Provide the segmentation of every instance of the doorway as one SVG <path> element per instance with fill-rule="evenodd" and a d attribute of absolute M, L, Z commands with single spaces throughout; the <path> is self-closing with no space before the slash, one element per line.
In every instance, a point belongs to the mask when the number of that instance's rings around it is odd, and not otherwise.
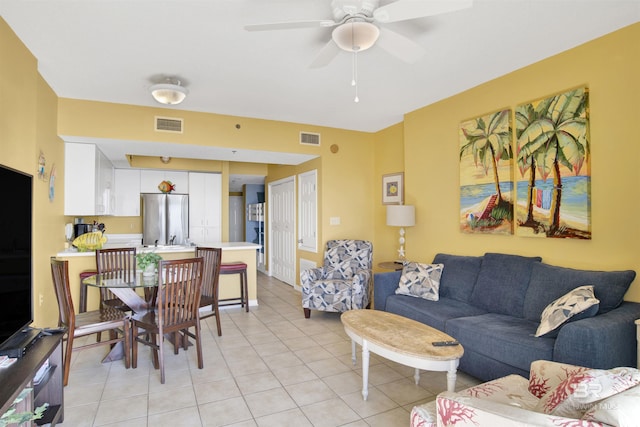
<path fill-rule="evenodd" d="M 268 235 L 269 249 L 269 270 L 272 276 L 292 286 L 296 284 L 295 276 L 296 268 L 295 262 L 296 256 L 296 250 L 295 231 L 296 227 L 295 214 L 295 177 L 289 177 L 269 184 L 269 231 Z"/>

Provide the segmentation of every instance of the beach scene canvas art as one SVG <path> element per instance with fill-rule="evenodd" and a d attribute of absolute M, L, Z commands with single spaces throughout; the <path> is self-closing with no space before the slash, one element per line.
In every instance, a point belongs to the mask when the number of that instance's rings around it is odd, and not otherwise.
<path fill-rule="evenodd" d="M 588 126 L 588 89 L 578 88 L 533 102 L 520 105 L 515 111 L 517 147 L 516 149 L 517 173 L 516 235 L 536 237 L 591 239 L 590 204 L 590 148 Z"/>
<path fill-rule="evenodd" d="M 507 109 L 461 122 L 459 130 L 460 182 L 460 230 L 465 233 L 513 234 L 513 164 L 511 110 Z"/>

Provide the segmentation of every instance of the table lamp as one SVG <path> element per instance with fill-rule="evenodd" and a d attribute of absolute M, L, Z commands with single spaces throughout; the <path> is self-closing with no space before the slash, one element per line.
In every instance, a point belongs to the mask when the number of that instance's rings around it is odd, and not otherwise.
<path fill-rule="evenodd" d="M 400 235 L 399 241 L 400 247 L 398 251 L 398 256 L 397 263 L 402 263 L 406 260 L 404 248 L 405 238 L 404 239 L 405 232 L 404 227 L 415 226 L 415 207 L 412 205 L 387 205 L 387 217 L 386 224 L 389 226 L 395 226 L 400 227 L 399 233 Z"/>

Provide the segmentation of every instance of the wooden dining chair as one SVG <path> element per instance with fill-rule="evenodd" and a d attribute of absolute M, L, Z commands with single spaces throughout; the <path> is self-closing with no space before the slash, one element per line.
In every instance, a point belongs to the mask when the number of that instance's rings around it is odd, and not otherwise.
<path fill-rule="evenodd" d="M 137 367 L 138 342 L 153 348 L 153 361 L 156 368 L 160 367 L 161 383 L 165 384 L 164 357 L 163 343 L 165 334 L 173 334 L 174 344 L 174 353 L 178 353 L 178 345 L 181 341 L 185 351 L 188 345 L 188 337 L 194 338 L 196 343 L 198 363 L 198 369 L 203 368 L 199 310 L 202 285 L 203 257 L 178 260 L 160 261 L 158 274 L 159 288 L 157 294 L 157 304 L 153 309 L 133 314 L 132 319 L 132 333 L 133 337 L 132 366 Z M 190 327 L 195 329 L 194 334 L 189 331 Z"/>
<path fill-rule="evenodd" d="M 203 319 L 211 316 L 215 316 L 218 336 L 222 336 L 218 303 L 219 287 L 219 278 L 222 252 L 222 248 L 196 247 L 195 254 L 196 257 L 202 257 L 204 261 L 202 279 L 202 289 L 200 303 L 200 308 L 211 306 L 211 312 L 200 312 L 200 318 Z"/>
<path fill-rule="evenodd" d="M 110 273 L 115 275 L 128 274 L 134 275 L 136 266 L 136 247 L 127 247 L 123 248 L 99 249 L 95 251 L 97 273 L 107 277 Z M 109 306 L 126 311 L 130 311 L 129 307 L 107 288 L 100 288 L 101 293 L 100 298 L 101 305 Z"/>
<path fill-rule="evenodd" d="M 75 314 L 69 283 L 68 261 L 57 260 L 51 257 L 51 270 L 59 311 L 59 326 L 67 328 L 66 337 L 66 348 L 64 354 L 64 386 L 68 384 L 71 356 L 73 350 L 92 347 L 100 345 L 110 345 L 120 342 L 124 344 L 125 364 L 126 369 L 130 367 L 130 355 L 131 351 L 130 340 L 130 323 L 127 314 L 120 310 L 110 307 L 102 307 L 98 310 Z M 104 341 L 98 341 L 74 348 L 74 339 L 80 337 L 99 333 L 102 332 L 110 332 L 111 339 Z"/>

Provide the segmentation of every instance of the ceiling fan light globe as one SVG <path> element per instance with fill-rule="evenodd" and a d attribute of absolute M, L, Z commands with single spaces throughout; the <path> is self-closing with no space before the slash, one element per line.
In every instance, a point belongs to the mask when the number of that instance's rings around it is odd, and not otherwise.
<path fill-rule="evenodd" d="M 162 104 L 170 105 L 174 105 L 183 102 L 189 92 L 186 88 L 176 84 L 165 83 L 163 84 L 158 84 L 151 86 L 150 90 L 153 97 L 156 101 Z"/>
<path fill-rule="evenodd" d="M 360 52 L 368 49 L 373 46 L 379 37 L 380 31 L 376 25 L 366 22 L 348 22 L 335 28 L 332 33 L 332 37 L 337 46 L 348 52 Z"/>

